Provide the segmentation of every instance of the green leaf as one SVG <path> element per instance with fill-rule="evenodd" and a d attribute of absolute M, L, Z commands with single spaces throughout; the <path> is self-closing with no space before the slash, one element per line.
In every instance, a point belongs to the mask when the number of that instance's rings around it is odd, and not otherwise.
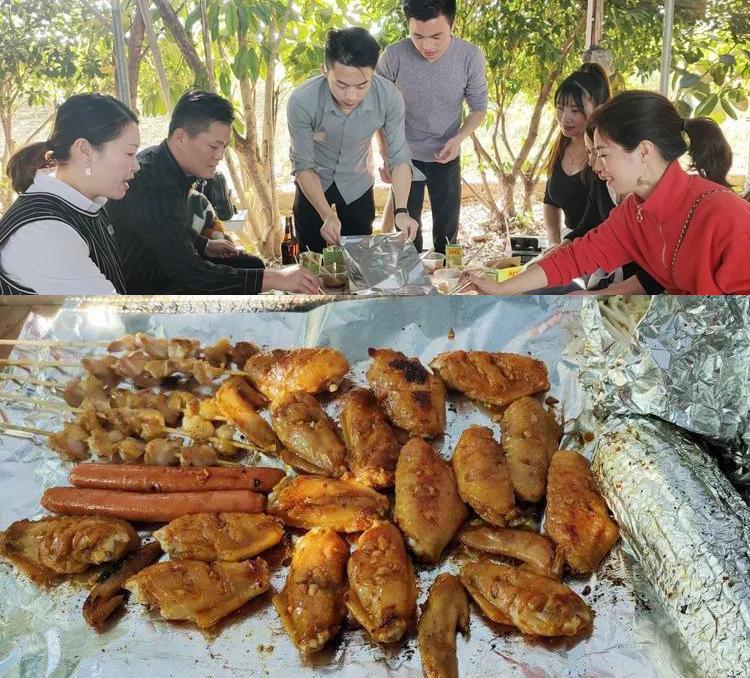
<path fill-rule="evenodd" d="M 719 86 L 723 86 L 725 79 L 725 74 L 724 67 L 719 64 L 711 69 L 711 73 L 714 83 Z"/>
<path fill-rule="evenodd" d="M 719 57 L 719 61 L 723 64 L 727 66 L 736 66 L 736 58 L 731 54 L 725 54 Z"/>
<path fill-rule="evenodd" d="M 739 97 L 734 99 L 734 108 L 745 113 L 748 109 L 748 98 L 743 95 L 739 95 Z"/>
<path fill-rule="evenodd" d="M 701 82 L 701 76 L 697 74 L 693 73 L 687 73 L 681 77 L 679 81 L 679 87 L 682 89 L 688 89 L 694 87 Z"/>
<path fill-rule="evenodd" d="M 260 71 L 260 61 L 257 54 L 254 50 L 249 50 L 247 56 L 247 68 L 250 77 L 252 81 L 257 81 Z"/>
<path fill-rule="evenodd" d="M 685 100 L 679 100 L 674 102 L 675 107 L 682 118 L 686 119 L 690 117 L 692 113 L 692 108 Z"/>
<path fill-rule="evenodd" d="M 710 115 L 717 105 L 719 100 L 719 96 L 715 93 L 710 95 L 703 100 L 698 106 L 695 110 L 695 117 L 701 117 Z"/>
<path fill-rule="evenodd" d="M 738 118 L 737 114 L 732 105 L 727 99 L 721 97 L 720 102 L 721 107 L 728 116 L 735 120 L 739 119 Z"/>
<path fill-rule="evenodd" d="M 219 83 L 221 92 L 225 97 L 229 97 L 231 94 L 231 82 L 229 76 L 226 71 L 222 71 L 219 76 Z"/>

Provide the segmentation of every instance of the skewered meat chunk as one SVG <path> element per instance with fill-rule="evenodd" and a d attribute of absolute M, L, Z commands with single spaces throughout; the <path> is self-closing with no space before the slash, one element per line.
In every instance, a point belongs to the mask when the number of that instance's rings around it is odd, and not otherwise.
<path fill-rule="evenodd" d="M 240 562 L 218 562 L 209 563 L 193 560 L 180 560 L 157 563 L 146 568 L 126 581 L 125 586 L 133 595 L 137 602 L 157 608 L 162 617 L 169 620 L 187 620 L 202 628 L 209 628 L 253 598 L 266 591 L 269 586 L 269 568 L 265 561 L 259 559 Z"/>
<path fill-rule="evenodd" d="M 203 444 L 183 446 L 178 454 L 181 466 L 185 467 L 190 466 L 203 467 L 216 465 L 218 459 L 218 455 L 215 449 L 210 445 Z"/>
<path fill-rule="evenodd" d="M 427 371 L 417 358 L 408 358 L 402 353 L 388 349 L 378 349 L 370 348 L 368 351 L 373 360 L 367 372 L 367 379 L 375 396 L 389 418 L 394 425 L 407 431 L 413 436 L 432 438 L 443 435 L 445 427 L 445 386 L 439 377 Z"/>
<path fill-rule="evenodd" d="M 112 355 L 106 355 L 99 358 L 84 357 L 80 362 L 83 368 L 91 375 L 97 378 L 107 387 L 113 386 L 121 380 L 121 376 L 115 371 L 115 367 L 118 363 L 118 359 Z"/>
<path fill-rule="evenodd" d="M 316 652 L 338 633 L 345 615 L 344 596 L 346 565 L 349 553 L 347 545 L 332 529 L 316 528 L 304 535 L 296 544 L 286 582 L 282 591 L 273 598 L 273 603 L 290 637 L 303 654 Z"/>
<path fill-rule="evenodd" d="M 144 463 L 148 465 L 169 466 L 176 464 L 178 460 L 178 455 L 182 449 L 182 443 L 178 440 L 158 438 L 148 442 L 145 448 Z"/>
<path fill-rule="evenodd" d="M 89 458 L 88 439 L 91 434 L 79 424 L 70 422 L 63 423 L 63 431 L 49 434 L 47 440 L 49 447 L 64 459 L 75 461 L 83 460 Z"/>
<path fill-rule="evenodd" d="M 549 384 L 546 366 L 542 362 L 527 356 L 508 353 L 494 353 L 479 351 L 468 352 L 459 350 L 440 354 L 431 361 L 430 365 L 440 376 L 449 388 L 460 392 L 472 399 L 486 405 L 505 406 L 519 398 L 548 390 Z"/>
<path fill-rule="evenodd" d="M 120 444 L 125 440 L 126 436 L 121 432 L 117 430 L 107 431 L 103 430 L 92 432 L 87 441 L 89 450 L 100 458 L 113 459 L 118 453 Z"/>
<path fill-rule="evenodd" d="M 413 438 L 403 448 L 400 454 L 396 471 L 394 521 L 401 529 L 407 539 L 407 543 L 417 557 L 428 562 L 437 562 L 443 550 L 469 514 L 459 496 L 454 474 L 449 464 L 440 457 L 430 444 L 419 438 Z"/>
<path fill-rule="evenodd" d="M 105 517 L 66 517 L 46 517 L 37 521 L 23 520 L 12 523 L 0 536 L 0 555 L 14 564 L 37 584 L 51 583 L 57 576 L 84 572 L 92 566 L 121 559 L 126 554 L 140 546 L 140 539 L 130 524 L 122 520 Z"/>
<path fill-rule="evenodd" d="M 117 452 L 123 461 L 127 462 L 134 463 L 141 459 L 145 453 L 147 443 L 132 437 L 127 437 L 117 445 Z"/>

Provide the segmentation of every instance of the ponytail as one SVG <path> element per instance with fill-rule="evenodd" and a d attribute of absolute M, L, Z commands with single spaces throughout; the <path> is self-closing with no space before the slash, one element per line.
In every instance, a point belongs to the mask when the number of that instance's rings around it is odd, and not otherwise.
<path fill-rule="evenodd" d="M 30 187 L 38 170 L 54 166 L 54 162 L 50 156 L 47 142 L 39 142 L 27 146 L 14 153 L 7 165 L 7 174 L 11 180 L 13 190 L 17 193 L 23 193 Z"/>
<path fill-rule="evenodd" d="M 686 133 L 690 140 L 688 152 L 691 159 L 691 168 L 703 177 L 718 184 L 730 188 L 727 177 L 732 164 L 732 152 L 729 145 L 717 123 L 711 119 L 703 117 L 687 119 L 684 126 Z"/>

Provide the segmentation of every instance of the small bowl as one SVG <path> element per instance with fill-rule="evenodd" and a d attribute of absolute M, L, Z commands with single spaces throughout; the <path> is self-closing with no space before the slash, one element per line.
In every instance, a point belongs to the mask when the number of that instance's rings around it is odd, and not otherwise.
<path fill-rule="evenodd" d="M 426 271 L 430 274 L 434 273 L 438 269 L 443 269 L 445 262 L 445 255 L 435 252 L 429 252 L 422 256 L 422 261 Z"/>
<path fill-rule="evenodd" d="M 321 266 L 320 271 L 320 277 L 321 281 L 324 286 L 333 288 L 337 287 L 341 287 L 345 285 L 348 279 L 346 269 L 341 266 L 334 264 L 329 267 Z"/>
<path fill-rule="evenodd" d="M 452 292 L 457 286 L 462 273 L 462 272 L 456 269 L 441 269 L 435 271 L 434 278 L 437 283 L 439 289 L 444 290 L 448 293 Z"/>

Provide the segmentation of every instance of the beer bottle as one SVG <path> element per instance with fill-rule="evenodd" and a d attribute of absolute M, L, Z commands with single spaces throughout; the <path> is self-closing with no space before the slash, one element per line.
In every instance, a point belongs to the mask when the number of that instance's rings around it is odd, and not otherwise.
<path fill-rule="evenodd" d="M 291 216 L 287 216 L 285 224 L 285 233 L 284 238 L 281 244 L 282 265 L 297 264 L 300 252 L 300 245 L 294 234 L 293 219 Z"/>

